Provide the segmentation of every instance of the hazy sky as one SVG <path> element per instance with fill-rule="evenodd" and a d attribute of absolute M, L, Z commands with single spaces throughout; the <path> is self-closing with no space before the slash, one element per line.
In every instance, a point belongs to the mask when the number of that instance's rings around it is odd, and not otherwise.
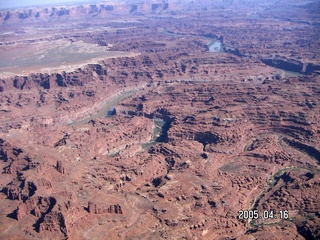
<path fill-rule="evenodd" d="M 18 7 L 34 5 L 52 4 L 52 3 L 57 4 L 65 2 L 84 2 L 84 0 L 0 0 L 0 8 L 5 8 Z M 88 0 L 87 0 L 87 2 L 91 2 Z"/>

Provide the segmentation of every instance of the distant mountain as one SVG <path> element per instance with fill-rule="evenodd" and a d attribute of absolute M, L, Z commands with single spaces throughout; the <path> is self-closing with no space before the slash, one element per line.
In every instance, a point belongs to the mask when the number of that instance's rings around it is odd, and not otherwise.
<path fill-rule="evenodd" d="M 236 8 L 240 6 L 245 6 L 251 8 L 263 6 L 276 7 L 277 5 L 292 4 L 306 4 L 311 1 L 305 0 L 233 0 L 217 0 L 213 1 L 209 0 L 199 0 L 195 1 L 191 0 L 129 0 L 107 1 L 93 1 L 93 2 L 74 0 L 78 3 L 59 3 L 60 1 L 53 5 L 51 4 L 39 6 L 0 10 L 0 24 L 21 23 L 24 21 L 29 21 L 51 20 L 49 21 L 75 17 L 82 17 L 86 15 L 89 17 L 97 17 L 112 14 L 158 14 L 162 13 L 167 14 L 175 14 L 175 11 L 182 11 L 195 10 L 204 11 L 210 8 L 219 9 L 219 8 L 223 9 L 232 7 Z M 50 1 L 43 1 L 42 4 L 48 3 Z M 1 7 L 6 6 L 5 4 L 1 3 Z"/>

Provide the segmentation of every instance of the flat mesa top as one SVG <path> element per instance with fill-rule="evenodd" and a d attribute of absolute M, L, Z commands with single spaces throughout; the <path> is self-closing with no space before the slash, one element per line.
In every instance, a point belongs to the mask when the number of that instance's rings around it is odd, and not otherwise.
<path fill-rule="evenodd" d="M 70 71 L 77 67 L 85 64 L 98 62 L 99 60 L 119 57 L 134 56 L 135 54 L 129 52 L 113 51 L 109 51 L 107 47 L 99 46 L 95 44 L 86 43 L 82 41 L 74 42 L 62 39 L 58 40 L 52 41 L 44 41 L 32 43 L 19 43 L 5 46 L 5 45 L 0 46 L 0 55 L 2 56 L 0 59 L 0 72 L 7 76 L 17 74 L 26 74 L 34 72 L 34 71 L 49 72 L 56 70 L 61 70 Z"/>
<path fill-rule="evenodd" d="M 86 3 L 91 2 L 88 0 L 41 0 L 43 1 L 35 0 L 26 0 L 28 1 L 22 0 L 9 1 L 5 0 L 0 0 L 0 9 L 7 9 L 29 7 L 46 6 L 52 6 L 64 4 L 68 4 L 82 3 Z M 93 2 L 95 1 L 90 1 Z"/>

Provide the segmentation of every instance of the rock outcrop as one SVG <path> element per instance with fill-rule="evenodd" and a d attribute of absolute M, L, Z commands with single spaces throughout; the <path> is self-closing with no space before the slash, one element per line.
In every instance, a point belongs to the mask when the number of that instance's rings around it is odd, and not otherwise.
<path fill-rule="evenodd" d="M 57 171 L 63 174 L 65 173 L 65 167 L 64 169 L 63 165 L 61 161 L 57 161 L 56 167 Z"/>
<path fill-rule="evenodd" d="M 119 204 L 111 205 L 107 207 L 99 206 L 98 205 L 91 202 L 89 202 L 88 205 L 87 209 L 89 213 L 100 214 L 108 213 L 119 214 L 123 214 L 121 206 Z"/>

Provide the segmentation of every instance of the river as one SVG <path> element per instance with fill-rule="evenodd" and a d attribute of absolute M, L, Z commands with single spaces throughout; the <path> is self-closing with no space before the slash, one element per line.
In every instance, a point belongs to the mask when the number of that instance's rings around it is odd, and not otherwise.
<path fill-rule="evenodd" d="M 165 30 L 164 28 L 163 33 L 170 36 L 181 37 L 200 37 L 206 39 L 210 41 L 207 45 L 209 47 L 209 51 L 212 52 L 222 52 L 224 51 L 223 44 L 222 42 L 215 38 L 209 37 L 208 36 L 196 35 L 191 34 L 177 33 L 169 31 L 166 28 Z"/>
<path fill-rule="evenodd" d="M 92 120 L 97 118 L 106 117 L 107 113 L 111 110 L 110 109 L 114 108 L 123 100 L 130 97 L 136 93 L 139 89 L 134 89 L 132 90 L 124 91 L 113 95 L 103 102 L 101 106 L 97 111 L 97 112 L 79 120 L 72 121 L 70 124 L 71 125 L 79 125 L 84 124 Z"/>

